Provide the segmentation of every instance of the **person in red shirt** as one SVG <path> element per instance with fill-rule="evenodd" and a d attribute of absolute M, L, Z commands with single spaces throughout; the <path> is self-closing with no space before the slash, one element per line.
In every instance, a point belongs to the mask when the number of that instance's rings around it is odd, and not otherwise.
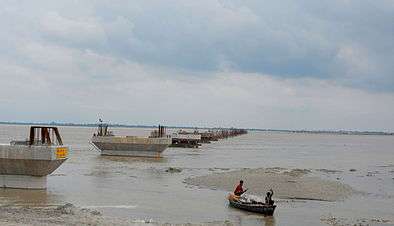
<path fill-rule="evenodd" d="M 243 190 L 243 180 L 240 180 L 240 181 L 234 192 L 235 195 L 240 196 L 248 190 L 249 189 Z"/>

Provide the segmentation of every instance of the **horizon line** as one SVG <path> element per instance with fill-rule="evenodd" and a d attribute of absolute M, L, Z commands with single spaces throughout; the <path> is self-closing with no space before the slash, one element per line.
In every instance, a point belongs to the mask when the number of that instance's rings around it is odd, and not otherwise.
<path fill-rule="evenodd" d="M 314 129 L 310 130 L 304 129 L 278 129 L 264 128 L 266 129 L 260 128 L 248 128 L 226 127 L 210 127 L 188 126 L 175 126 L 164 126 L 167 128 L 177 129 L 175 128 L 184 129 L 245 129 L 249 131 L 285 132 L 302 133 L 331 133 L 338 134 L 361 135 L 394 135 L 394 132 L 377 131 L 363 130 L 364 131 L 358 130 L 340 130 L 318 129 Z M 56 121 L 48 122 L 34 122 L 12 121 L 0 121 L 0 124 L 7 125 L 44 125 L 67 126 L 95 127 L 100 123 L 84 123 L 62 122 L 54 122 Z M 146 125 L 115 123 L 108 123 L 108 125 L 112 127 L 135 128 L 156 128 L 158 125 Z"/>

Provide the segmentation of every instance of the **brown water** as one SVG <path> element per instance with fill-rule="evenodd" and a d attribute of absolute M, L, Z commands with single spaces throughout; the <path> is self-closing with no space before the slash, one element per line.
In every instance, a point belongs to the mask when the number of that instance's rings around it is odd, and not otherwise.
<path fill-rule="evenodd" d="M 44 191 L 30 191 L 15 189 L 0 189 L 0 204 L 27 205 L 36 205 L 41 206 L 62 204 L 69 202 L 81 207 L 87 207 L 99 210 L 106 215 L 149 220 L 156 222 L 206 222 L 227 220 L 244 225 L 314 225 L 325 224 L 320 219 L 331 216 L 352 220 L 361 219 L 385 219 L 394 222 L 394 136 L 369 136 L 283 133 L 275 132 L 250 132 L 249 134 L 203 145 L 198 149 L 168 148 L 161 159 L 149 159 L 118 157 L 102 157 L 88 142 L 95 128 L 77 127 L 59 127 L 65 144 L 70 145 L 72 149 L 68 160 L 48 178 L 48 189 Z M 325 179 L 339 180 L 359 191 L 348 199 L 337 202 L 307 201 L 288 202 L 280 199 L 274 217 L 265 217 L 237 210 L 228 206 L 226 199 L 226 191 L 202 189 L 186 185 L 183 181 L 185 178 L 236 169 L 275 167 L 310 169 L 323 169 L 338 170 L 343 172 L 321 172 L 314 170 L 314 174 Z M 14 139 L 26 139 L 29 126 L 0 125 L 0 143 L 6 143 Z M 151 129 L 131 128 L 113 128 L 116 135 L 148 135 Z M 177 167 L 183 170 L 179 173 L 165 172 L 168 167 Z M 357 169 L 350 173 L 349 169 Z"/>

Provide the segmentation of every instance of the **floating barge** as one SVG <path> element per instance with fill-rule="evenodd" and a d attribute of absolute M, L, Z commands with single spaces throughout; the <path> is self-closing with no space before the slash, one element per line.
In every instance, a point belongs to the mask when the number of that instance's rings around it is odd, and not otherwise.
<path fill-rule="evenodd" d="M 228 129 L 223 129 L 212 132 L 214 135 L 213 137 L 218 140 L 219 139 L 224 139 L 241 135 L 246 134 L 247 134 L 247 130 L 243 129 L 239 129 L 232 128 Z"/>
<path fill-rule="evenodd" d="M 47 176 L 57 169 L 67 158 L 69 147 L 64 146 L 58 130 L 56 127 L 50 127 L 32 126 L 30 129 L 30 137 L 24 141 L 11 141 L 8 145 L 6 144 L 0 145 L 0 187 L 7 188 L 40 189 L 46 189 L 47 185 Z"/>
<path fill-rule="evenodd" d="M 180 131 L 177 133 L 175 133 L 171 135 L 172 143 L 170 146 L 171 147 L 193 148 L 198 148 L 201 144 L 200 145 L 201 139 L 201 135 L 199 134 L 193 133 L 189 133 L 185 131 Z"/>
<path fill-rule="evenodd" d="M 97 133 L 95 133 L 91 139 L 92 144 L 101 151 L 101 155 L 118 156 L 148 157 L 161 157 L 161 153 L 172 143 L 171 138 L 166 136 L 165 132 L 165 128 L 159 125 L 158 130 L 152 132 L 150 137 L 124 136 L 116 136 L 108 129 L 108 125 L 103 123 L 99 123 Z"/>
<path fill-rule="evenodd" d="M 195 148 L 198 148 L 203 143 L 210 143 L 214 141 L 219 141 L 217 140 L 241 135 L 247 133 L 247 131 L 243 129 L 236 129 L 233 128 L 229 129 L 222 129 L 214 131 L 210 130 L 203 132 L 199 132 L 197 129 L 192 132 L 189 132 L 182 130 L 178 132 L 171 135 L 172 141 L 171 147 Z"/>
<path fill-rule="evenodd" d="M 247 130 L 243 129 L 239 129 L 231 128 L 229 129 L 220 129 L 215 131 L 213 130 L 209 130 L 205 132 L 201 132 L 195 131 L 195 133 L 197 133 L 201 135 L 201 143 L 210 143 L 213 141 L 217 141 L 221 139 L 224 139 L 237 136 L 242 135 L 247 133 Z"/>
<path fill-rule="evenodd" d="M 201 143 L 211 143 L 213 141 L 218 141 L 218 138 L 216 137 L 214 132 L 212 131 L 206 131 L 208 132 L 203 132 L 199 133 L 201 136 Z"/>

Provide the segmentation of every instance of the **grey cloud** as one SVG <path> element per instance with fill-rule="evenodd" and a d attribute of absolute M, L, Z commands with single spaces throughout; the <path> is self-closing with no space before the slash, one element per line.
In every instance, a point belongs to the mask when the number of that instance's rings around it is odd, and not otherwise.
<path fill-rule="evenodd" d="M 132 3 L 121 1 L 29 1 L 1 1 L 0 6 L 0 102 L 1 120 L 36 120 L 93 121 L 100 113 L 119 122 L 153 124 L 160 119 L 169 124 L 180 125 L 192 124 L 197 125 L 267 127 L 277 128 L 394 129 L 393 118 L 394 65 L 393 26 L 394 7 L 392 1 L 235 1 L 181 1 L 173 0 L 164 2 L 136 1 Z M 43 96 L 47 107 L 42 107 Z"/>
<path fill-rule="evenodd" d="M 129 4 L 121 1 L 108 2 L 102 1 L 60 1 L 56 3 L 49 1 L 39 4 L 24 1 L 22 5 L 11 2 L 5 2 L 2 17 L 6 19 L 14 18 L 19 22 L 14 24 L 19 29 L 10 28 L 11 32 L 32 37 L 39 41 L 53 43 L 79 49 L 90 49 L 99 53 L 147 64 L 200 72 L 219 71 L 225 67 L 243 72 L 264 73 L 279 77 L 311 77 L 325 79 L 333 79 L 340 83 L 366 89 L 394 91 L 393 67 L 394 53 L 394 22 L 394 7 L 392 1 L 341 1 L 253 1 L 183 1 L 173 0 L 164 2 L 137 1 Z M 355 54 L 362 53 L 351 60 L 343 56 L 345 50 L 351 50 Z M 370 65 L 367 70 L 359 70 L 356 58 L 362 63 Z M 19 32 L 24 29 L 28 31 Z"/>
<path fill-rule="evenodd" d="M 391 63 L 394 58 L 394 22 L 394 7 L 391 1 L 305 1 L 301 2 L 287 1 L 276 2 L 270 1 L 225 2 L 203 1 L 196 3 L 174 1 L 173 4 L 140 4 L 139 10 L 133 15 L 122 14 L 134 25 L 130 27 L 131 35 L 118 38 L 119 52 L 130 59 L 192 70 L 209 71 L 219 70 L 223 62 L 238 71 L 266 73 L 281 77 L 314 77 L 326 79 L 334 79 L 341 83 L 363 88 L 394 90 L 394 82 L 391 74 L 394 70 Z M 355 64 L 340 56 L 344 48 L 359 48 L 366 54 L 358 56 L 364 62 L 373 66 L 373 70 L 359 71 Z M 114 10 L 114 14 L 128 12 Z M 355 49 L 356 53 L 361 52 Z"/>

